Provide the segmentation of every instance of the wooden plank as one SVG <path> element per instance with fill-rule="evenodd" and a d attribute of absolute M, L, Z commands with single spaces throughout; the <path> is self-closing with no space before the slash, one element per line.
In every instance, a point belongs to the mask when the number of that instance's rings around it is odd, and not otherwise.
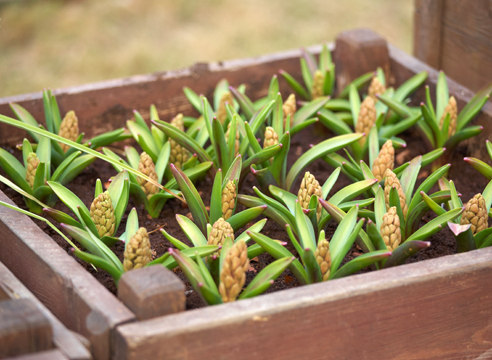
<path fill-rule="evenodd" d="M 50 351 L 37 352 L 39 353 L 25 355 L 13 358 L 8 358 L 4 360 L 63 360 L 68 359 L 60 351 L 56 350 L 48 350 Z"/>
<path fill-rule="evenodd" d="M 39 309 L 49 321 L 53 330 L 52 342 L 56 348 L 63 353 L 66 358 L 73 360 L 81 360 L 92 359 L 90 352 L 84 347 L 75 334 L 71 332 L 38 300 L 0 261 L 0 300 L 5 299 L 26 299 L 34 302 Z"/>
<path fill-rule="evenodd" d="M 133 311 L 139 320 L 143 320 L 184 311 L 186 307 L 185 285 L 172 271 L 162 266 L 153 266 L 145 268 L 129 271 L 122 276 L 119 282 L 118 291 L 118 298 L 132 311 Z"/>
<path fill-rule="evenodd" d="M 287 290 L 237 302 L 121 326 L 116 331 L 116 358 L 145 360 L 159 358 L 170 360 L 247 359 L 366 359 L 457 359 L 478 357 L 491 349 L 492 333 L 492 315 L 490 286 L 492 274 L 492 248 L 445 257 L 335 280 L 323 283 Z"/>
<path fill-rule="evenodd" d="M 51 325 L 48 319 L 32 300 L 28 299 L 16 299 L 14 300 L 6 300 L 0 301 L 0 358 L 21 355 L 38 351 L 48 350 L 52 348 L 52 330 Z"/>
<path fill-rule="evenodd" d="M 337 86 L 339 90 L 343 89 L 346 85 L 356 78 L 368 72 L 376 71 L 377 67 L 381 67 L 385 71 L 386 77 L 391 84 L 388 51 L 386 40 L 378 34 L 369 29 L 356 29 L 343 32 L 337 36 L 335 45 L 336 49 L 333 56 L 336 68 L 336 74 Z"/>
<path fill-rule="evenodd" d="M 442 69 L 450 77 L 474 91 L 478 91 L 483 87 L 492 82 L 492 46 L 465 35 L 456 30 L 445 25 L 443 29 L 442 58 Z M 492 37 L 492 32 L 489 36 Z"/>
<path fill-rule="evenodd" d="M 26 216 L 5 207 L 0 207 L 0 230 L 2 247 L 9 251 L 0 251 L 0 259 L 24 285 L 38 297 L 44 305 L 70 329 L 79 333 L 88 338 L 92 345 L 92 353 L 95 359 L 108 359 L 111 353 L 110 342 L 111 330 L 118 324 L 124 323 L 135 320 L 134 315 L 71 257 L 62 250 L 57 244 Z M 13 204 L 4 194 L 0 192 L 0 200 Z"/>
<path fill-rule="evenodd" d="M 125 126 L 126 120 L 132 117 L 134 108 L 147 117 L 150 105 L 155 104 L 159 110 L 159 115 L 162 120 L 169 120 L 179 112 L 197 115 L 182 91 L 186 85 L 201 95 L 212 96 L 214 87 L 221 79 L 226 78 L 233 87 L 243 83 L 247 84 L 246 93 L 255 99 L 267 94 L 268 85 L 272 76 L 282 69 L 292 74 L 296 74 L 296 79 L 301 80 L 299 69 L 299 49 L 255 58 L 232 60 L 216 63 L 198 64 L 186 69 L 143 75 L 62 89 L 54 90 L 62 115 L 71 110 L 75 110 L 79 120 L 80 130 L 89 138 L 102 132 Z M 15 117 L 8 105 L 13 102 L 22 105 L 40 122 L 44 123 L 44 116 L 41 93 L 35 93 L 0 99 L 0 114 Z M 0 123 L 0 145 L 5 144 L 14 145 L 27 135 L 24 131 Z M 307 49 L 319 53 L 321 45 Z"/>
<path fill-rule="evenodd" d="M 442 21 L 444 6 L 444 0 L 415 0 L 414 5 L 414 36 L 413 53 L 415 57 L 435 68 L 439 69 L 441 65 L 441 43 Z"/>

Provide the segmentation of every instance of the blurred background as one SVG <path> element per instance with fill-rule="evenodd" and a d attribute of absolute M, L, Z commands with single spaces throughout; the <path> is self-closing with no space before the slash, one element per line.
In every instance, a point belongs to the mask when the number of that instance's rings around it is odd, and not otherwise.
<path fill-rule="evenodd" d="M 388 1 L 384 0 L 347 0 L 343 1 L 313 0 L 272 0 L 268 1 L 252 0 L 235 1 L 229 0 L 64 0 L 0 0 L 0 97 L 40 91 L 44 88 L 57 88 L 134 75 L 187 67 L 196 62 L 216 61 L 255 56 L 333 41 L 336 35 L 343 30 L 360 27 L 371 28 L 385 37 L 391 43 L 410 53 L 412 40 L 413 0 Z"/>

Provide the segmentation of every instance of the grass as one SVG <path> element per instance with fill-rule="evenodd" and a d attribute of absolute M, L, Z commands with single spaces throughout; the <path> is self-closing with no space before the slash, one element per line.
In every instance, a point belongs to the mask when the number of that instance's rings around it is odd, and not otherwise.
<path fill-rule="evenodd" d="M 344 30 L 359 27 L 371 28 L 386 37 L 388 41 L 408 52 L 411 48 L 413 1 L 361 0 L 330 1 L 322 0 L 301 1 L 261 0 L 228 1 L 224 0 L 183 0 L 179 1 L 163 0 L 96 0 L 36 1 L 18 0 L 0 2 L 0 76 L 2 80 L 0 97 L 39 91 L 45 88 L 58 88 L 120 77 L 186 67 L 194 63 L 248 57 L 332 41 L 338 33 Z"/>

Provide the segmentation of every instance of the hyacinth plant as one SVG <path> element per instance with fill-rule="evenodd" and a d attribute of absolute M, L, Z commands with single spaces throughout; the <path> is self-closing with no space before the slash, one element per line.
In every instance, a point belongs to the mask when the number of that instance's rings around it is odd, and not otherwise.
<path fill-rule="evenodd" d="M 488 180 L 492 180 L 492 167 L 485 162 L 479 159 L 472 157 L 465 157 L 464 160 L 480 173 Z M 492 143 L 488 140 L 486 140 L 486 146 L 488 154 L 491 160 L 492 160 Z"/>
<path fill-rule="evenodd" d="M 315 235 L 310 219 L 304 214 L 298 201 L 296 203 L 296 210 L 295 225 L 299 232 L 296 237 L 289 224 L 284 224 L 290 239 L 300 258 L 300 261 L 296 259 L 289 265 L 289 269 L 301 284 L 309 284 L 344 277 L 391 256 L 391 252 L 387 250 L 374 251 L 357 257 L 340 267 L 342 261 L 356 241 L 358 234 L 364 223 L 364 219 L 357 221 L 358 205 L 353 206 L 339 225 L 330 241 L 326 240 L 324 230 L 320 231 L 319 236 Z M 272 239 L 264 235 L 250 231 L 249 236 L 268 253 L 273 257 L 277 259 L 293 257 L 292 253 Z"/>
<path fill-rule="evenodd" d="M 487 247 L 492 245 L 492 228 L 488 228 L 488 219 L 492 201 L 492 181 L 490 181 L 482 193 L 478 193 L 473 197 L 464 205 L 457 191 L 453 181 L 443 178 L 439 180 L 439 187 L 450 192 L 451 199 L 445 203 L 445 207 L 451 211 L 461 210 L 464 212 L 454 219 L 448 221 L 448 226 L 453 233 L 457 243 L 458 252 L 464 252 L 476 249 Z M 424 195 L 424 200 L 429 207 L 437 216 L 447 212 L 430 197 Z"/>
<path fill-rule="evenodd" d="M 369 133 L 367 141 L 368 145 L 368 152 L 369 166 L 362 160 L 356 161 L 345 148 L 345 157 L 337 153 L 331 153 L 322 158 L 334 168 L 341 167 L 343 173 L 351 180 L 355 182 L 360 180 L 367 179 L 371 172 L 380 182 L 383 179 L 386 169 L 391 169 L 396 175 L 400 176 L 403 170 L 411 164 L 408 161 L 395 169 L 395 149 L 393 140 L 389 139 L 380 147 L 380 142 L 377 128 L 373 126 Z M 441 156 L 447 150 L 444 148 L 438 148 L 421 156 L 421 166 L 425 166 L 431 163 Z"/>
<path fill-rule="evenodd" d="M 119 239 L 114 236 L 116 233 L 127 206 L 129 198 L 129 172 L 123 171 L 113 178 L 107 190 L 104 192 L 101 180 L 97 178 L 95 189 L 94 199 L 89 208 L 71 191 L 57 182 L 49 181 L 48 185 L 58 197 L 73 213 L 76 216 L 77 220 L 62 211 L 47 207 L 43 209 L 45 213 L 60 223 L 62 223 L 76 227 L 83 230 L 87 228 L 90 233 L 99 239 L 108 246 L 114 245 Z"/>
<path fill-rule="evenodd" d="M 391 99 L 401 99 L 402 102 L 421 85 L 427 76 L 427 72 L 419 73 L 404 83 L 395 92 L 392 88 L 386 89 L 381 88 L 385 83 L 383 70 L 379 69 L 378 74 L 374 79 L 378 79 L 376 85 L 371 84 L 368 94 L 362 102 L 357 89 L 353 83 L 349 87 L 349 102 L 351 118 L 352 122 L 350 126 L 340 116 L 336 113 L 328 109 L 321 109 L 318 113 L 318 117 L 323 124 L 332 131 L 337 134 L 349 134 L 354 132 L 368 135 L 373 131 L 371 147 L 379 151 L 380 146 L 390 139 L 394 147 L 399 148 L 406 146 L 406 142 L 396 136 L 408 129 L 420 120 L 420 114 L 413 114 L 412 116 L 402 120 L 397 113 L 389 117 L 387 107 L 382 103 L 376 100 L 381 96 L 378 92 L 384 90 L 387 97 Z M 363 160 L 369 149 L 370 140 L 369 142 L 367 136 L 356 143 L 351 144 L 350 148 L 352 155 L 356 162 Z"/>
<path fill-rule="evenodd" d="M 145 174 L 161 185 L 165 177 L 165 173 L 170 160 L 171 142 L 167 141 L 163 146 L 158 157 L 157 163 L 154 163 L 150 155 L 145 152 L 139 153 L 134 147 L 126 146 L 125 151 L 127 161 L 124 160 L 111 150 L 107 148 L 103 148 L 103 152 L 113 159 Z M 130 173 L 130 192 L 137 204 L 143 204 L 149 215 L 154 218 L 158 217 L 167 200 L 175 196 L 159 188 L 155 184 L 134 175 Z M 192 157 L 193 161 L 186 162 L 183 167 L 184 172 L 191 181 L 195 181 L 199 178 L 203 177 L 213 164 L 211 162 L 207 162 L 196 164 L 196 157 Z M 180 191 L 176 190 L 177 184 L 173 177 L 163 185 L 176 195 L 181 195 Z M 117 171 L 122 171 L 121 165 L 112 164 Z"/>
<path fill-rule="evenodd" d="M 395 266 L 403 263 L 408 257 L 429 246 L 429 243 L 424 241 L 437 232 L 449 221 L 456 219 L 463 212 L 462 208 L 441 212 L 438 217 L 419 228 L 422 217 L 431 209 L 425 199 L 430 198 L 437 206 L 451 200 L 450 190 L 442 190 L 430 195 L 426 195 L 430 190 L 448 170 L 450 165 L 446 165 L 437 170 L 429 176 L 422 183 L 414 193 L 415 184 L 421 167 L 421 157 L 417 157 L 411 161 L 409 166 L 403 171 L 400 180 L 391 170 L 387 169 L 384 178 L 384 189 L 379 185 L 374 185 L 372 189 L 375 195 L 373 216 L 369 216 L 367 227 L 367 233 L 361 229 L 359 236 L 359 243 L 364 252 L 373 248 L 379 250 L 388 249 L 393 251 L 393 255 L 381 264 L 384 267 Z M 340 223 L 345 216 L 345 212 L 338 207 L 320 199 L 321 204 L 333 218 Z"/>
<path fill-rule="evenodd" d="M 233 243 L 229 236 L 223 244 L 218 262 L 219 262 L 219 278 L 215 280 L 205 262 L 196 252 L 194 258 L 186 255 L 180 250 L 168 249 L 171 255 L 179 265 L 195 290 L 200 296 L 205 304 L 211 305 L 215 305 L 253 297 L 261 294 L 269 288 L 277 277 L 294 261 L 293 256 L 283 257 L 266 266 L 263 270 L 259 272 L 246 288 L 242 291 L 246 281 L 246 273 L 249 269 L 249 263 L 248 252 L 246 243 L 242 240 Z"/>
<path fill-rule="evenodd" d="M 43 90 L 43 99 L 46 128 L 50 133 L 56 134 L 61 137 L 83 145 L 92 149 L 96 149 L 100 147 L 105 146 L 130 138 L 131 134 L 123 128 L 101 134 L 96 136 L 85 142 L 83 142 L 84 133 L 79 133 L 78 118 L 73 110 L 68 111 L 64 118 L 62 119 L 56 99 L 50 90 Z M 76 148 L 70 146 L 60 141 L 51 140 L 52 149 L 50 155 L 52 164 L 58 166 L 67 158 L 76 152 Z M 37 127 L 42 127 L 34 117 L 24 108 L 20 104 L 11 103 L 10 107 L 19 120 L 27 124 Z M 32 131 L 27 131 L 35 142 L 32 146 L 35 149 L 40 140 L 39 135 Z"/>
<path fill-rule="evenodd" d="M 50 139 L 46 137 L 40 136 L 38 145 L 34 149 L 31 143 L 25 138 L 22 146 L 23 164 L 6 150 L 0 148 L 0 166 L 17 186 L 40 201 L 53 206 L 57 199 L 50 187 L 46 185 L 46 181 L 55 181 L 61 184 L 67 184 L 96 159 L 94 155 L 86 155 L 80 156 L 82 151 L 76 151 L 66 158 L 57 166 L 52 166 L 52 147 Z M 42 208 L 35 202 L 24 196 L 25 203 L 30 211 L 38 214 L 42 213 Z"/>
<path fill-rule="evenodd" d="M 462 141 L 480 134 L 483 128 L 482 126 L 467 126 L 479 112 L 489 98 L 492 91 L 492 86 L 489 86 L 478 92 L 474 96 L 461 111 L 458 111 L 457 102 L 453 95 L 450 98 L 446 77 L 442 70 L 439 74 L 436 89 L 436 106 L 434 107 L 431 97 L 429 86 L 426 86 L 426 103 L 420 103 L 420 109 L 414 109 L 405 105 L 400 101 L 379 96 L 379 99 L 397 114 L 408 119 L 413 118 L 416 114 L 421 113 L 423 119 L 416 123 L 433 149 L 442 148 L 447 148 L 446 155 L 439 158 L 433 163 L 433 171 L 448 161 L 456 146 Z"/>
<path fill-rule="evenodd" d="M 184 199 L 179 196 L 174 192 L 158 183 L 155 179 L 123 162 L 101 153 L 91 148 L 86 146 L 62 137 L 58 135 L 36 126 L 24 123 L 3 115 L 0 115 L 0 122 L 17 127 L 39 136 L 48 138 L 48 139 L 62 143 L 83 152 L 105 161 L 115 166 L 119 166 L 122 170 L 126 170 L 130 173 L 142 179 L 163 190 L 184 203 Z"/>
<path fill-rule="evenodd" d="M 238 156 L 227 173 L 223 177 L 221 168 L 218 170 L 215 176 L 212 189 L 210 204 L 210 211 L 207 210 L 196 188 L 183 171 L 171 165 L 171 169 L 181 191 L 188 205 L 194 223 L 204 236 L 208 236 L 210 227 L 218 220 L 222 218 L 229 223 L 234 231 L 239 229 L 260 215 L 266 209 L 263 205 L 248 209 L 238 213 L 236 211 L 238 188 L 238 179 L 240 174 L 241 164 L 241 157 Z"/>
<path fill-rule="evenodd" d="M 282 227 L 288 224 L 295 235 L 299 235 L 300 230 L 297 225 L 296 218 L 303 214 L 307 215 L 316 236 L 325 228 L 331 217 L 327 212 L 322 209 L 319 199 L 327 199 L 328 195 L 338 179 L 341 169 L 337 168 L 321 186 L 314 176 L 308 172 L 305 173 L 297 195 L 291 193 L 276 186 L 270 185 L 269 190 L 271 197 L 263 193 L 255 187 L 253 189 L 258 197 L 240 194 L 237 202 L 248 207 L 266 206 L 264 215 L 270 218 Z M 359 207 L 359 215 L 363 214 L 367 211 L 362 208 L 370 206 L 375 199 L 357 200 L 351 201 L 358 196 L 368 191 L 377 183 L 377 179 L 368 179 L 346 186 L 334 194 L 327 200 L 347 211 L 357 203 Z"/>

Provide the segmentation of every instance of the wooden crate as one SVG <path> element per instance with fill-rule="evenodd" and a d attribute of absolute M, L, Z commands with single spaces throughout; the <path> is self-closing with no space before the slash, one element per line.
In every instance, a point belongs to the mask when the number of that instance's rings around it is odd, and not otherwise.
<path fill-rule="evenodd" d="M 139 321 L 149 315 L 139 315 L 139 309 L 132 303 L 133 312 L 107 291 L 26 217 L 0 207 L 0 232 L 6 236 L 4 243 L 9 252 L 0 251 L 0 258 L 69 328 L 79 332 L 92 341 L 94 358 L 137 359 L 322 359 L 400 358 L 439 359 L 475 357 L 486 353 L 492 346 L 492 310 L 489 305 L 492 289 L 489 285 L 492 277 L 492 249 L 485 249 L 285 291 L 233 303 Z M 178 112 L 196 115 L 181 90 L 185 85 L 209 97 L 219 79 L 226 78 L 234 85 L 245 83 L 252 99 L 266 95 L 271 76 L 282 69 L 300 78 L 298 51 L 289 51 L 257 58 L 198 65 L 184 70 L 139 76 L 55 91 L 62 113 L 74 108 L 88 136 L 123 125 L 134 109 L 146 114 L 151 103 L 156 104 L 162 119 L 168 120 Z M 438 73 L 422 62 L 388 44 L 376 34 L 368 30 L 356 30 L 341 34 L 332 48 L 340 84 L 379 66 L 384 68 L 391 82 L 397 85 L 416 73 L 425 70 L 429 72 L 427 83 L 434 91 Z M 38 120 L 44 118 L 40 93 L 0 99 L 0 114 L 11 114 L 7 103 L 16 102 L 27 108 Z M 456 96 L 460 109 L 473 96 L 472 92 L 453 81 L 449 81 L 450 94 Z M 24 137 L 23 133 L 0 124 L 0 143 L 14 144 Z M 484 159 L 486 134 L 474 140 L 469 147 Z M 492 119 L 492 104 L 487 104 L 476 120 L 483 125 Z M 419 91 L 413 98 L 423 99 L 424 91 Z M 319 52 L 321 47 L 313 47 L 312 51 Z"/>
<path fill-rule="evenodd" d="M 492 82 L 492 0 L 415 0 L 414 17 L 414 55 L 419 59 L 436 68 L 441 69 L 452 78 L 461 84 L 475 91 Z"/>
<path fill-rule="evenodd" d="M 19 356 L 40 359 L 47 354 L 53 359 L 87 360 L 92 358 L 90 352 L 81 342 L 79 337 L 67 329 L 9 270 L 5 265 L 0 262 L 0 358 Z"/>

